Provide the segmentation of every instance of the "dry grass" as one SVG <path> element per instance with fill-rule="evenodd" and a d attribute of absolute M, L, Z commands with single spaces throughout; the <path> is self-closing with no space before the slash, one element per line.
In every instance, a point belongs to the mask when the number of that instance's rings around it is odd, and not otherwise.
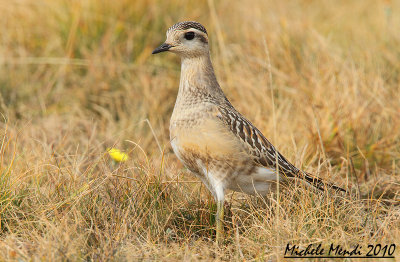
<path fill-rule="evenodd" d="M 400 6 L 398 1 L 305 1 L 252 1 L 251 5 L 238 1 L 95 1 L 15 0 L 0 3 L 0 110 L 2 117 L 0 125 L 0 208 L 1 212 L 0 253 L 1 260 L 129 260 L 250 260 L 281 259 L 287 242 L 305 245 L 309 243 L 340 243 L 347 247 L 379 243 L 400 243 L 399 181 L 400 177 Z M 258 198 L 234 194 L 227 203 L 226 228 L 226 244 L 219 248 L 213 245 L 215 204 L 209 194 L 182 166 L 173 154 L 168 140 L 168 125 L 178 87 L 180 65 L 178 58 L 170 54 L 151 56 L 151 50 L 163 41 L 167 26 L 186 19 L 201 21 L 210 32 L 212 56 L 220 83 L 232 103 L 258 127 L 296 165 L 353 190 L 353 195 L 345 197 L 319 193 L 298 186 L 269 197 L 268 204 Z M 115 165 L 106 154 L 106 148 L 113 145 L 129 153 L 129 161 Z"/>

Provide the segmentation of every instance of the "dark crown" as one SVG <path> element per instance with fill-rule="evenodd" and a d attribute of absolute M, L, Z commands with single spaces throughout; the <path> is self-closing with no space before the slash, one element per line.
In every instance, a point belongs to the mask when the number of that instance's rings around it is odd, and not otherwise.
<path fill-rule="evenodd" d="M 205 33 L 206 35 L 207 33 L 207 32 L 204 26 L 197 22 L 193 21 L 187 21 L 183 22 L 180 22 L 175 24 L 168 29 L 168 32 L 176 30 L 186 30 L 192 28 L 196 29 Z"/>

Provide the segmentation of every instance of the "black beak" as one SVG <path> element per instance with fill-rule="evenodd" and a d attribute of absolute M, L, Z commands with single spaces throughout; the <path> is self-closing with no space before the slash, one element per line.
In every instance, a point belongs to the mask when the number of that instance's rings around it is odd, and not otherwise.
<path fill-rule="evenodd" d="M 165 43 L 164 43 L 152 51 L 152 54 L 156 54 L 162 52 L 167 51 L 172 47 L 173 47 L 172 45 Z"/>

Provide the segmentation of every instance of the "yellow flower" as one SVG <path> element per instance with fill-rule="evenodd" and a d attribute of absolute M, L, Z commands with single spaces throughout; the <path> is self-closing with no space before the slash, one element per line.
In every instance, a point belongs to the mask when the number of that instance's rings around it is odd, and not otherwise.
<path fill-rule="evenodd" d="M 128 155 L 125 153 L 121 152 L 121 150 L 114 148 L 107 148 L 107 150 L 110 156 L 114 161 L 119 162 L 123 162 L 127 160 L 128 159 Z"/>

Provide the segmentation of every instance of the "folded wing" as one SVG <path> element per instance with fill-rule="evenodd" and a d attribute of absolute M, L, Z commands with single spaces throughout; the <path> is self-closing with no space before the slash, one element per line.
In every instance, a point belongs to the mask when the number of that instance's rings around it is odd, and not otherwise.
<path fill-rule="evenodd" d="M 218 116 L 242 142 L 248 150 L 255 162 L 260 165 L 272 169 L 279 169 L 279 174 L 283 176 L 283 178 L 299 178 L 309 183 L 319 189 L 323 191 L 326 187 L 330 187 L 336 190 L 345 191 L 344 189 L 326 182 L 319 178 L 298 169 L 292 164 L 281 154 L 275 148 L 253 124 L 238 112 L 229 104 L 219 107 L 220 114 Z"/>

